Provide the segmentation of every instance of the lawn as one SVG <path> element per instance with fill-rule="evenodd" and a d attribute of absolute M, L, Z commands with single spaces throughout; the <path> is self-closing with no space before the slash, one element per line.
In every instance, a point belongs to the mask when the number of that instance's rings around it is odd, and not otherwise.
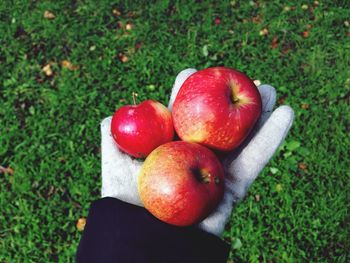
<path fill-rule="evenodd" d="M 286 141 L 251 188 L 247 196 L 234 212 L 223 236 L 231 245 L 230 262 L 350 262 L 350 215 L 349 210 L 350 168 L 350 106 L 350 28 L 349 3 L 345 1 L 199 1 L 159 1 L 149 5 L 144 1 L 63 1 L 5 0 L 0 3 L 0 200 L 0 262 L 72 262 L 82 233 L 76 227 L 77 219 L 86 217 L 91 202 L 99 198 L 101 184 L 100 171 L 100 143 L 99 122 L 122 105 L 132 103 L 132 92 L 137 92 L 139 101 L 150 98 L 166 104 L 176 74 L 186 67 L 203 68 L 220 65 L 237 68 L 252 77 L 277 88 L 279 105 L 288 103 L 295 111 L 295 122 Z"/>

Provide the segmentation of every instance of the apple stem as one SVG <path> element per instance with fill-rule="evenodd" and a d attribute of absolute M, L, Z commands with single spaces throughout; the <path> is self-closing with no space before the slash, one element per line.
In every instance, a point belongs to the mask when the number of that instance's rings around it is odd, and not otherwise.
<path fill-rule="evenodd" d="M 134 105 L 136 105 L 136 98 L 138 95 L 136 92 L 132 92 L 133 100 Z"/>

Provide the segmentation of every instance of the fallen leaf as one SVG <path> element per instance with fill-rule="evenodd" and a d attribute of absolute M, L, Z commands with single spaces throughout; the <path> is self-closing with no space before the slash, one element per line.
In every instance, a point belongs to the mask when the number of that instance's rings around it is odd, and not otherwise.
<path fill-rule="evenodd" d="M 260 200 L 260 195 L 255 195 L 255 199 L 258 203 Z"/>
<path fill-rule="evenodd" d="M 53 70 L 52 72 L 51 64 L 49 63 L 46 65 L 45 65 L 42 69 L 45 74 L 45 75 L 49 77 L 53 75 Z"/>
<path fill-rule="evenodd" d="M 125 27 L 126 30 L 131 31 L 134 27 L 134 25 L 130 23 L 127 23 Z"/>
<path fill-rule="evenodd" d="M 314 6 L 319 6 L 319 1 L 314 1 Z"/>
<path fill-rule="evenodd" d="M 283 96 L 278 100 L 278 104 L 280 105 L 284 103 L 287 97 L 286 95 L 284 96 Z"/>
<path fill-rule="evenodd" d="M 304 10 L 307 10 L 308 9 L 308 5 L 306 4 L 304 4 L 300 7 Z"/>
<path fill-rule="evenodd" d="M 303 170 L 307 169 L 307 165 L 304 163 L 299 163 L 298 165 L 299 169 Z"/>
<path fill-rule="evenodd" d="M 70 69 L 68 70 L 74 71 L 79 69 L 79 66 L 73 65 L 70 61 L 66 60 L 63 60 L 61 63 L 62 67 L 65 68 Z"/>
<path fill-rule="evenodd" d="M 55 19 L 55 15 L 51 12 L 47 10 L 45 11 L 43 17 L 44 15 L 44 18 L 52 20 Z"/>
<path fill-rule="evenodd" d="M 132 18 L 136 16 L 136 12 L 132 11 L 129 11 L 126 16 L 129 18 Z"/>
<path fill-rule="evenodd" d="M 2 166 L 0 166 L 0 173 L 4 173 L 5 174 L 6 173 L 10 175 L 12 175 L 14 172 L 12 168 L 8 167 L 7 168 Z"/>
<path fill-rule="evenodd" d="M 117 24 L 117 28 L 119 28 L 119 29 L 124 27 L 124 24 L 120 21 L 118 21 Z"/>
<path fill-rule="evenodd" d="M 287 6 L 285 6 L 284 8 L 284 12 L 285 11 L 287 12 L 291 10 L 291 7 Z"/>
<path fill-rule="evenodd" d="M 307 24 L 306 28 L 309 29 L 310 29 L 314 26 L 311 24 Z"/>
<path fill-rule="evenodd" d="M 85 227 L 86 223 L 86 218 L 79 218 L 76 224 L 76 226 L 78 230 L 79 231 L 83 231 Z"/>
<path fill-rule="evenodd" d="M 303 103 L 301 106 L 301 108 L 305 109 L 309 109 L 309 104 Z"/>
<path fill-rule="evenodd" d="M 271 48 L 274 49 L 276 49 L 278 46 L 278 38 L 276 37 L 275 36 L 272 40 L 271 44 Z"/>
<path fill-rule="evenodd" d="M 140 42 L 135 45 L 135 49 L 137 50 L 141 48 L 143 44 L 144 43 Z"/>
<path fill-rule="evenodd" d="M 284 45 L 282 49 L 282 54 L 286 54 L 291 50 L 290 46 L 286 45 Z"/>
<path fill-rule="evenodd" d="M 117 9 L 116 8 L 112 10 L 113 15 L 116 16 L 120 16 L 121 14 L 121 12 Z"/>
<path fill-rule="evenodd" d="M 118 54 L 118 58 L 122 63 L 126 63 L 129 59 L 125 54 L 121 53 Z"/>
<path fill-rule="evenodd" d="M 268 34 L 269 32 L 267 28 L 263 28 L 265 29 L 260 30 L 259 34 L 260 36 L 264 36 Z"/>
<path fill-rule="evenodd" d="M 261 22 L 261 17 L 262 16 L 258 15 L 254 17 L 253 16 L 252 21 L 253 23 L 258 24 Z"/>

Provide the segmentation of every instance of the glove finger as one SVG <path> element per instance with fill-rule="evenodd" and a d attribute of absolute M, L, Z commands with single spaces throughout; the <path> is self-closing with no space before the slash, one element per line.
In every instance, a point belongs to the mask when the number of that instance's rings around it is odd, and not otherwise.
<path fill-rule="evenodd" d="M 261 96 L 262 102 L 262 112 L 261 117 L 260 117 L 256 126 L 256 129 L 259 129 L 265 122 L 269 117 L 271 114 L 276 102 L 276 92 L 275 88 L 269 85 L 265 84 L 259 86 L 258 89 Z"/>
<path fill-rule="evenodd" d="M 172 109 L 172 106 L 179 91 L 182 85 L 187 78 L 197 71 L 198 70 L 191 68 L 187 68 L 189 69 L 182 70 L 177 76 L 174 83 L 171 94 L 168 106 L 168 108 L 171 112 Z"/>
<path fill-rule="evenodd" d="M 249 187 L 264 167 L 274 154 L 285 138 L 292 125 L 294 117 L 294 111 L 288 106 L 279 106 L 271 115 L 256 134 L 234 159 L 230 161 L 226 159 L 225 167 L 227 171 L 228 180 L 227 181 L 232 183 L 229 185 L 236 200 L 243 198 Z"/>
<path fill-rule="evenodd" d="M 101 123 L 101 150 L 102 184 L 102 188 L 101 193 L 102 197 L 111 196 L 132 204 L 141 205 L 141 202 L 138 195 L 137 186 L 137 176 L 142 164 L 142 163 L 132 158 L 128 155 L 119 150 L 111 134 L 110 129 L 111 121 L 112 117 L 107 117 Z"/>

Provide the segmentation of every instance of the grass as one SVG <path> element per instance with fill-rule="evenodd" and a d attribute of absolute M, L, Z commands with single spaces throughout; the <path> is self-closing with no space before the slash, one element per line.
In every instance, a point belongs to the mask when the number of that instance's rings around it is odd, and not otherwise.
<path fill-rule="evenodd" d="M 0 173 L 0 262 L 72 262 L 81 234 L 76 227 L 77 219 L 86 217 L 91 201 L 99 198 L 100 184 L 100 145 L 99 122 L 121 105 L 132 103 L 131 92 L 136 91 L 140 101 L 147 98 L 156 99 L 166 104 L 176 74 L 186 67 L 205 68 L 211 66 L 223 65 L 240 69 L 253 78 L 277 87 L 279 104 L 289 104 L 294 108 L 296 115 L 295 123 L 285 143 L 254 184 L 245 200 L 236 208 L 223 236 L 231 245 L 230 261 L 239 262 L 350 262 L 349 184 L 350 110 L 349 103 L 350 87 L 349 4 L 345 1 L 256 1 L 189 2 L 159 1 L 147 5 L 144 1 L 113 2 L 107 1 L 16 1 L 5 0 L 0 2 L 0 166 L 13 169 Z M 53 12 L 55 19 L 44 18 L 44 11 Z M 49 63 L 53 74 L 48 76 L 43 69 Z M 127 23 L 134 25 L 131 30 L 124 29 Z M 214 23 L 217 17 L 221 23 Z M 126 55 L 128 62 L 122 62 Z"/>

